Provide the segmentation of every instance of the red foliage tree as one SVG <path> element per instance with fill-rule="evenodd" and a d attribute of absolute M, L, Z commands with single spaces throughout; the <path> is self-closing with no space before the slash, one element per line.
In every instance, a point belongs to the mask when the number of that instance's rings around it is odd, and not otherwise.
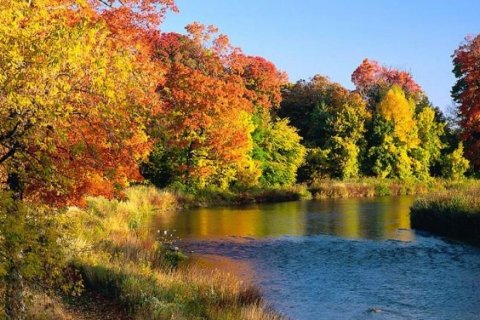
<path fill-rule="evenodd" d="M 405 71 L 397 70 L 393 68 L 388 68 L 379 64 L 377 61 L 366 59 L 364 59 L 360 65 L 352 74 L 351 79 L 360 94 L 364 97 L 370 99 L 372 98 L 372 92 L 374 96 L 380 88 L 390 87 L 395 84 L 400 86 L 409 96 L 417 96 L 422 94 L 422 89 L 413 79 L 412 75 Z"/>
<path fill-rule="evenodd" d="M 454 52 L 453 61 L 454 67 L 453 71 L 457 79 L 456 83 L 452 89 L 452 96 L 458 105 L 458 113 L 462 130 L 462 139 L 465 145 L 466 156 L 471 162 L 476 170 L 480 169 L 480 34 L 475 37 L 469 38 Z"/>

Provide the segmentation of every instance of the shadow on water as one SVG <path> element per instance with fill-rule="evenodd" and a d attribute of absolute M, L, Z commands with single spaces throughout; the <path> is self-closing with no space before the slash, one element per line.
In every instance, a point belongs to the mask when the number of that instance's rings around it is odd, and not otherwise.
<path fill-rule="evenodd" d="M 372 199 L 346 199 L 296 202 L 248 206 L 240 208 L 204 208 L 158 217 L 155 227 L 161 229 L 175 229 L 177 234 L 184 240 L 186 248 L 199 254 L 198 263 L 218 267 L 255 282 L 263 291 L 268 302 L 281 312 L 294 319 L 477 319 L 480 312 L 480 250 L 463 244 L 447 242 L 424 233 L 416 233 L 409 229 L 409 207 L 413 201 L 413 197 L 387 197 Z"/>

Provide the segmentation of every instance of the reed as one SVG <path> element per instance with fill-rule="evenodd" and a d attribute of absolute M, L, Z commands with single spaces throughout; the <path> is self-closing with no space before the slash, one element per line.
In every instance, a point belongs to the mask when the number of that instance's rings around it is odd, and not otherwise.
<path fill-rule="evenodd" d="M 437 234 L 469 242 L 476 245 L 480 245 L 480 187 L 474 186 L 459 185 L 454 189 L 442 192 L 434 193 L 416 200 L 411 209 L 411 216 L 410 214 L 412 228 L 428 231 Z"/>

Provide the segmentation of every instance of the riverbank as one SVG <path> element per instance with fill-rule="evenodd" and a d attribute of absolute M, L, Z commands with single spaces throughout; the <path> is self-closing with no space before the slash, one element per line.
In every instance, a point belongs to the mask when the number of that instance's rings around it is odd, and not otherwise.
<path fill-rule="evenodd" d="M 255 203 L 272 203 L 312 199 L 341 198 L 375 197 L 382 196 L 423 195 L 432 192 L 453 189 L 459 189 L 466 188 L 476 182 L 472 180 L 463 180 L 455 182 L 450 180 L 440 179 L 430 179 L 425 181 L 411 180 L 405 181 L 389 179 L 365 178 L 361 178 L 344 181 L 327 179 L 313 183 L 309 185 L 301 184 L 285 187 L 257 188 L 252 188 L 244 190 L 225 190 L 210 188 L 189 193 L 176 190 L 171 190 L 178 200 L 178 202 L 183 208 L 188 207 L 203 207 L 222 206 L 241 205 Z"/>
<path fill-rule="evenodd" d="M 425 181 L 411 180 L 404 181 L 388 179 L 364 178 L 346 181 L 334 180 L 325 180 L 311 184 L 308 189 L 314 199 L 337 198 L 369 197 L 388 196 L 415 195 L 424 195 L 433 192 L 452 189 L 464 189 L 476 182 L 472 180 L 468 180 L 454 181 L 442 179 L 430 179 Z"/>
<path fill-rule="evenodd" d="M 426 231 L 464 241 L 475 245 L 480 246 L 480 187 L 477 182 L 477 186 L 473 186 L 462 189 L 457 189 L 431 194 L 416 200 L 411 209 L 410 219 L 412 228 Z"/>
<path fill-rule="evenodd" d="M 88 198 L 86 209 L 70 208 L 63 218 L 64 227 L 69 230 L 69 236 L 66 240 L 70 256 L 70 264 L 80 273 L 82 280 L 80 285 L 88 295 L 98 295 L 122 310 L 119 319 L 125 315 L 131 319 L 244 319 L 259 320 L 280 319 L 280 316 L 271 311 L 265 306 L 261 294 L 255 287 L 220 271 L 201 270 L 187 264 L 188 258 L 177 248 L 175 236 L 167 232 L 149 229 L 151 219 L 159 214 L 178 209 L 181 205 L 177 196 L 171 192 L 159 190 L 153 187 L 138 186 L 126 190 L 126 200 L 109 200 L 102 198 Z M 70 314 L 70 310 L 83 311 L 77 306 L 84 300 L 72 297 L 66 299 L 55 299 L 54 303 L 57 314 Z M 41 309 L 37 303 L 34 319 L 55 319 L 47 315 L 52 314 L 52 307 Z"/>
<path fill-rule="evenodd" d="M 210 188 L 189 193 L 176 190 L 169 191 L 177 198 L 179 205 L 183 208 L 222 206 L 230 206 L 243 205 L 255 203 L 274 203 L 303 200 L 311 198 L 311 194 L 307 186 L 298 184 L 293 186 L 264 188 L 252 188 L 245 190 L 226 190 Z"/>
<path fill-rule="evenodd" d="M 193 319 L 279 319 L 280 316 L 268 309 L 256 288 L 222 272 L 201 270 L 187 264 L 188 258 L 177 249 L 175 235 L 149 229 L 151 219 L 155 216 L 188 207 L 224 206 L 252 203 L 289 201 L 312 198 L 367 197 L 408 194 L 417 194 L 438 190 L 467 188 L 472 182 L 453 183 L 445 181 L 434 181 L 429 184 L 404 184 L 394 181 L 373 179 L 346 182 L 326 181 L 309 187 L 299 186 L 239 192 L 212 190 L 204 190 L 193 194 L 176 191 L 159 190 L 151 186 L 136 186 L 126 190 L 124 200 L 108 200 L 100 197 L 88 199 L 86 209 L 71 208 L 62 219 L 68 233 L 67 246 L 71 264 L 80 273 L 83 279 L 81 283 L 88 295 L 101 297 L 113 305 L 112 313 L 136 319 L 159 319 L 170 318 Z M 80 320 L 79 314 L 84 314 L 91 304 L 78 308 L 82 300 L 70 298 L 66 300 L 56 299 L 54 304 L 59 313 L 69 314 L 72 309 Z M 37 308 L 32 319 L 47 319 Z"/>

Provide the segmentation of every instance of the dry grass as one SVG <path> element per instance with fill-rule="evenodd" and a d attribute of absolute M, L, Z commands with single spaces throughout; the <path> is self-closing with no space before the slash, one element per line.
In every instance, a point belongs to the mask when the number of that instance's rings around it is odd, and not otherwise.
<path fill-rule="evenodd" d="M 152 187 L 136 187 L 126 191 L 127 200 L 122 201 L 94 198 L 88 199 L 88 207 L 85 211 L 73 207 L 69 213 L 68 222 L 75 231 L 70 240 L 72 247 L 76 248 L 76 253 L 72 255 L 73 264 L 81 271 L 87 288 L 111 298 L 121 304 L 133 318 L 141 319 L 279 319 L 277 315 L 265 308 L 260 293 L 253 287 L 229 275 L 216 271 L 207 272 L 190 267 L 178 265 L 182 258 L 179 253 L 166 250 L 166 246 L 148 227 L 153 216 L 178 208 L 177 196 L 169 192 L 160 191 Z"/>
<path fill-rule="evenodd" d="M 434 189 L 443 188 L 445 184 L 443 181 L 435 180 L 423 182 L 415 181 L 403 181 L 383 179 L 365 178 L 361 179 L 348 181 L 332 180 L 324 180 L 313 183 L 309 188 L 310 191 L 315 199 L 334 198 L 370 197 L 380 196 L 403 195 L 424 194 Z"/>

